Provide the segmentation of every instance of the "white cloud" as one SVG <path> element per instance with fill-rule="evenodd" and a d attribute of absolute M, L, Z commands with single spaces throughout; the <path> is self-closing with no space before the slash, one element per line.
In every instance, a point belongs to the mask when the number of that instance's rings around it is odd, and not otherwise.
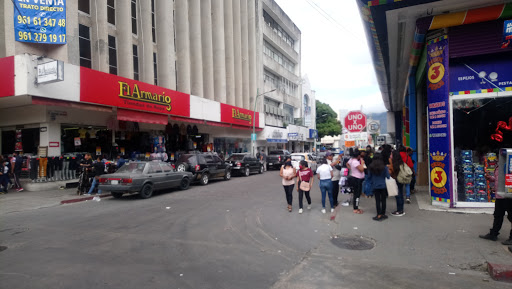
<path fill-rule="evenodd" d="M 308 74 L 312 87 L 316 92 L 317 99 L 329 104 L 336 112 L 343 108 L 356 109 L 363 105 L 366 112 L 381 112 L 386 110 L 379 90 L 358 7 L 355 1 L 323 0 L 275 0 L 302 32 L 302 74 Z M 336 20 L 330 20 L 314 9 L 315 4 L 330 15 Z"/>

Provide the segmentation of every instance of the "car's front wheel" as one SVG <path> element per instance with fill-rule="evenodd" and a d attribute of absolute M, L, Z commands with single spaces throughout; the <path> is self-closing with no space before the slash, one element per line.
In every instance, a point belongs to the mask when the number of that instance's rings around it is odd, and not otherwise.
<path fill-rule="evenodd" d="M 200 180 L 200 184 L 203 185 L 203 186 L 208 184 L 209 182 L 209 175 L 207 173 L 205 173 L 203 174 L 202 175 Z"/>
<path fill-rule="evenodd" d="M 114 198 L 118 199 L 122 197 L 123 193 L 121 192 L 111 192 L 111 194 Z"/>
<path fill-rule="evenodd" d="M 153 186 L 150 184 L 145 184 L 141 190 L 139 194 L 140 198 L 145 199 L 150 198 L 152 196 L 153 192 Z"/>
<path fill-rule="evenodd" d="M 246 167 L 244 172 L 244 176 L 248 177 L 250 174 L 250 168 L 248 167 Z"/>
<path fill-rule="evenodd" d="M 190 180 L 187 178 L 183 178 L 181 181 L 180 186 L 180 190 L 187 190 L 189 188 L 190 184 Z"/>
<path fill-rule="evenodd" d="M 224 178 L 224 180 L 230 180 L 231 178 L 231 170 L 227 169 L 229 170 L 226 170 Z"/>

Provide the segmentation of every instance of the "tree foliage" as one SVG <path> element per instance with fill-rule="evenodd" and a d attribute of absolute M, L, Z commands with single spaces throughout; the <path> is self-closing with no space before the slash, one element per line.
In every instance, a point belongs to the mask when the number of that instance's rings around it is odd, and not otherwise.
<path fill-rule="evenodd" d="M 329 105 L 316 100 L 316 125 L 318 132 L 319 139 L 325 136 L 333 136 L 341 134 L 342 127 L 341 123 L 337 119 L 337 114 Z"/>

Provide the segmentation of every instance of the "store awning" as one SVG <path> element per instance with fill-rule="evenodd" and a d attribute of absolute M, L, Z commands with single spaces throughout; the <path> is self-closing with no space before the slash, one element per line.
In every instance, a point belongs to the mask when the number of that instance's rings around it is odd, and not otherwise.
<path fill-rule="evenodd" d="M 117 120 L 136 122 L 167 125 L 168 123 L 168 115 L 163 115 L 144 112 L 131 110 L 119 109 L 117 111 Z"/>
<path fill-rule="evenodd" d="M 42 105 L 57 106 L 75 108 L 79 109 L 96 111 L 105 112 L 112 112 L 112 108 L 103 106 L 87 104 L 60 100 L 46 98 L 33 96 L 32 99 L 32 104 L 38 105 Z"/>

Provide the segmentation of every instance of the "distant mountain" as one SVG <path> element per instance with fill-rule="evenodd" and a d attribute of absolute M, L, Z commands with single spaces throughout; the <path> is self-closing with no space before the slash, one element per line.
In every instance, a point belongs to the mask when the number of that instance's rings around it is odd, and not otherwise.
<path fill-rule="evenodd" d="M 382 112 L 380 113 L 371 113 L 367 114 L 367 118 L 370 119 L 370 118 L 374 120 L 380 121 L 380 127 L 381 125 L 380 133 L 382 134 L 386 134 L 387 132 L 387 112 Z"/>

